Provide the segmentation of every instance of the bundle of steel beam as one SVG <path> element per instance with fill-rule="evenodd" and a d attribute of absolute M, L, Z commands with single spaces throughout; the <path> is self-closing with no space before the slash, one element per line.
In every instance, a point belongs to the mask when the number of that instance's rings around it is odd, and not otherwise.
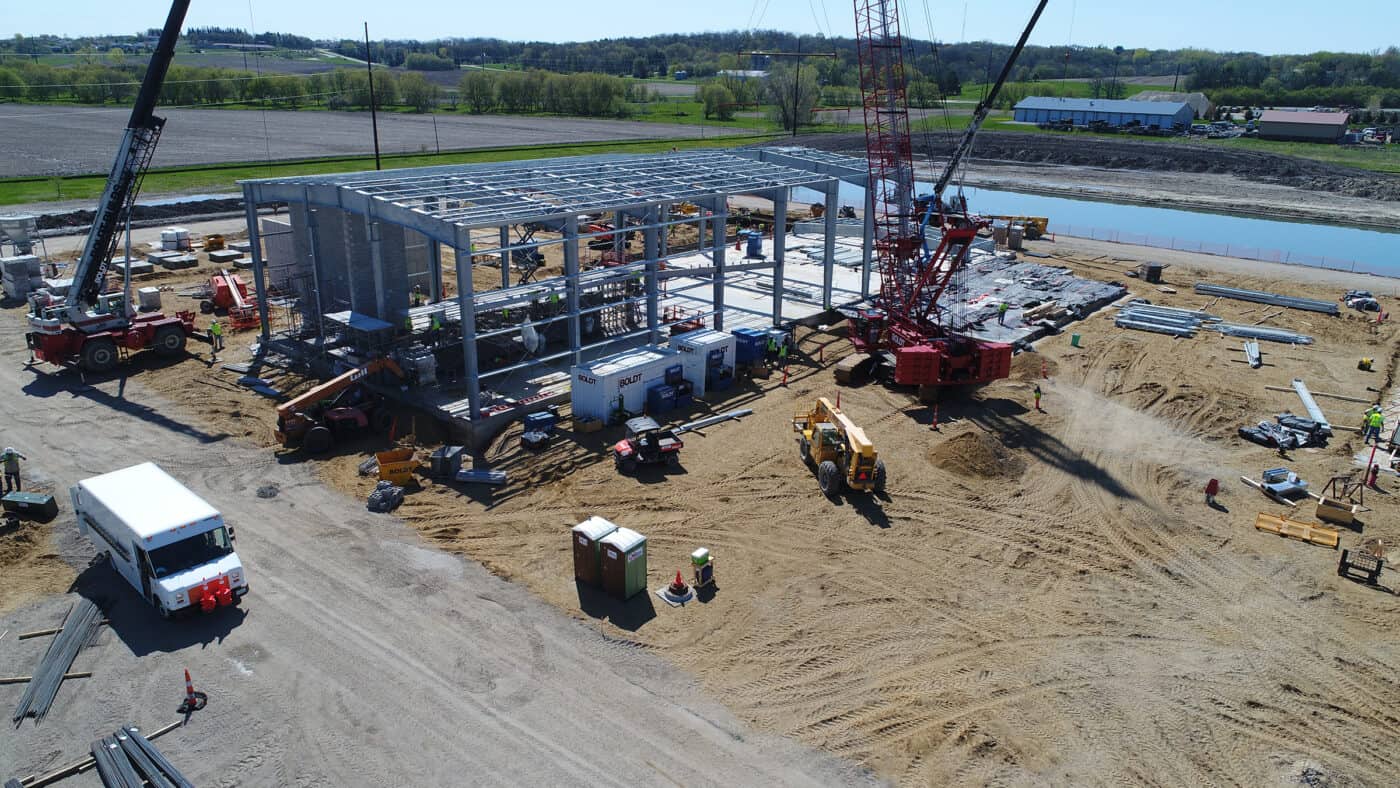
<path fill-rule="evenodd" d="M 1335 302 L 1288 296 L 1261 291 L 1246 290 L 1199 282 L 1194 285 L 1195 293 L 1296 309 L 1323 313 L 1336 316 L 1340 313 L 1339 305 Z"/>
<path fill-rule="evenodd" d="M 1133 300 L 1119 308 L 1123 311 L 1128 311 L 1141 314 L 1154 314 L 1169 317 L 1176 317 L 1184 319 L 1194 319 L 1200 322 L 1220 322 L 1223 318 L 1203 311 L 1172 307 L 1149 303 L 1141 300 Z"/>
<path fill-rule="evenodd" d="M 91 744 L 91 752 L 100 778 L 106 788 L 142 788 L 148 784 L 152 788 L 193 788 L 192 784 L 134 727 L 128 726 Z"/>
<path fill-rule="evenodd" d="M 1315 341 L 1312 337 L 1281 329 L 1239 324 L 1219 323 L 1208 327 L 1219 332 L 1223 335 L 1290 344 L 1311 344 Z"/>
<path fill-rule="evenodd" d="M 27 716 L 41 720 L 49 709 L 64 677 L 80 650 L 94 639 L 101 620 L 101 612 L 91 600 L 83 599 L 72 608 L 66 617 L 61 631 L 56 634 L 44 656 L 35 670 L 32 678 L 14 713 L 13 721 L 17 723 Z"/>
<path fill-rule="evenodd" d="M 1115 320 L 1115 326 L 1120 327 L 1166 334 L 1184 338 L 1194 337 L 1196 331 L 1205 319 L 1219 319 L 1205 314 L 1151 305 L 1139 302 L 1132 302 L 1122 308 Z"/>

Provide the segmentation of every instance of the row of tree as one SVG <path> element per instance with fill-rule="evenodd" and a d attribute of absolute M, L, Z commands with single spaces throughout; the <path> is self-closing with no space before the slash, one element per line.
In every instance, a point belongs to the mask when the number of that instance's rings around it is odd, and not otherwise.
<path fill-rule="evenodd" d="M 473 70 L 461 78 L 457 98 L 471 113 L 484 113 L 498 110 L 511 113 L 544 112 L 595 117 L 624 115 L 627 100 L 648 99 L 644 87 L 640 96 L 621 78 L 595 73 L 557 74 L 538 70 L 527 71 L 502 71 Z"/>
<path fill-rule="evenodd" d="M 307 75 L 270 74 L 258 75 L 246 71 L 177 65 L 170 68 L 160 96 L 161 105 L 181 107 L 270 102 L 290 109 L 313 104 L 333 108 L 369 108 L 369 76 L 363 69 L 345 68 Z M 71 101 L 85 104 L 128 103 L 135 98 L 145 68 L 137 66 L 119 67 L 96 65 L 58 67 L 25 61 L 9 66 L 0 66 L 0 100 Z M 442 90 L 419 73 L 376 70 L 374 81 L 376 106 L 403 106 L 425 112 L 439 104 Z"/>

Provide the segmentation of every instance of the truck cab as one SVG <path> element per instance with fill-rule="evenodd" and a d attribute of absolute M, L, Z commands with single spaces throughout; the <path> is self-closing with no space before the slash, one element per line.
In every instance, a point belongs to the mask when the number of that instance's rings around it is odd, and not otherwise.
<path fill-rule="evenodd" d="M 81 481 L 70 490 L 79 531 L 104 551 L 112 568 L 165 618 L 193 610 L 206 613 L 239 603 L 249 588 L 241 561 L 233 546 L 233 529 L 226 524 L 220 512 L 153 463 L 146 463 Z"/>

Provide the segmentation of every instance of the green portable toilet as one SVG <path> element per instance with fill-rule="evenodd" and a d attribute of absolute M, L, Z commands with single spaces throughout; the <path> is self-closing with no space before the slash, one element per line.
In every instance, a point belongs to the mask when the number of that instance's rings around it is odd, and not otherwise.
<path fill-rule="evenodd" d="M 596 587 L 601 585 L 602 574 L 601 567 L 602 548 L 601 543 L 604 538 L 619 529 L 616 525 L 602 518 L 594 516 L 572 528 L 571 535 L 573 548 L 575 578 L 580 582 Z"/>
<path fill-rule="evenodd" d="M 646 591 L 647 573 L 646 539 L 640 533 L 621 527 L 602 539 L 601 545 L 602 551 L 601 568 L 603 589 L 611 595 L 624 600 Z"/>

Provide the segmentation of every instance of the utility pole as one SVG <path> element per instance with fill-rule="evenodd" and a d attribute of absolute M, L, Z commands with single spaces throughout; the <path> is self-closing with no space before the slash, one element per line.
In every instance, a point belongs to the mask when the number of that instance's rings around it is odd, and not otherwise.
<path fill-rule="evenodd" d="M 798 35 L 797 44 L 797 50 L 793 52 L 771 51 L 755 51 L 746 53 L 751 56 L 760 56 L 781 58 L 786 57 L 796 59 L 796 67 L 794 77 L 792 114 L 792 136 L 796 137 L 799 124 L 798 104 L 800 103 L 800 67 L 803 58 L 815 57 L 826 58 L 837 58 L 838 54 L 834 52 L 812 53 L 805 53 L 801 51 L 801 39 Z"/>
<path fill-rule="evenodd" d="M 373 82 L 372 57 L 367 21 L 364 23 L 366 50 L 366 60 L 368 75 L 369 98 L 372 121 L 372 130 L 375 154 L 376 170 L 382 170 L 377 125 L 377 109 Z"/>
<path fill-rule="evenodd" d="M 1175 72 L 1173 84 L 1173 92 L 1177 92 L 1178 88 L 1178 83 L 1180 71 L 1180 63 L 1178 62 L 1175 68 Z"/>

